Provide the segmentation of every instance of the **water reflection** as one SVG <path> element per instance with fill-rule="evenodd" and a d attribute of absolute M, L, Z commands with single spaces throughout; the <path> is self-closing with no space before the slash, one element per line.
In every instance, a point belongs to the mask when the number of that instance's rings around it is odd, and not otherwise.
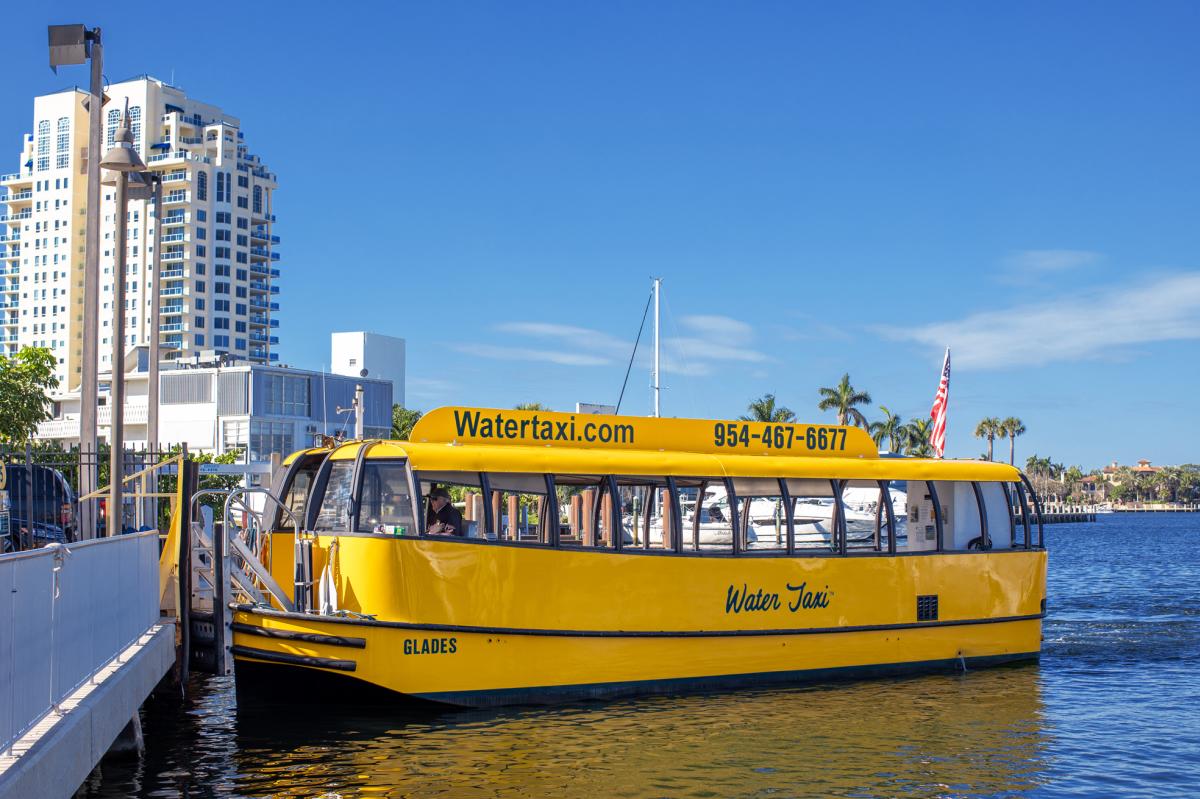
<path fill-rule="evenodd" d="M 147 710 L 146 731 L 155 744 L 142 765 L 124 779 L 106 763 L 105 783 L 134 786 L 138 796 L 390 797 L 415 795 L 468 797 L 533 796 L 707 797 L 712 796 L 908 796 L 916 797 L 1012 795 L 1036 788 L 1046 767 L 1038 666 L 789 690 L 645 699 L 555 708 L 444 712 L 362 708 L 299 713 L 282 706 L 235 706 L 231 686 L 213 679 L 188 712 Z M 113 796 L 97 785 L 84 796 Z"/>

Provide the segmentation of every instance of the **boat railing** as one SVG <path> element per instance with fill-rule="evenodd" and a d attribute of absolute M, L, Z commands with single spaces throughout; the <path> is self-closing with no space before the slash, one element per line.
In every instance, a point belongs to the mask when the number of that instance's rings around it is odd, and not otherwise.
<path fill-rule="evenodd" d="M 288 506 L 265 487 L 239 487 L 230 489 L 204 489 L 193 493 L 191 512 L 192 523 L 191 584 L 194 588 L 193 606 L 205 612 L 211 607 L 213 646 L 216 655 L 215 673 L 232 674 L 232 605 L 242 601 L 270 608 L 269 595 L 284 611 L 307 610 L 312 584 L 311 569 L 295 571 L 295 591 L 291 600 L 261 560 L 263 545 L 266 540 L 265 510 L 273 504 L 282 510 L 294 528 L 298 548 L 306 543 L 311 565 L 311 543 L 301 541 L 299 518 Z M 207 500 L 222 499 L 222 517 L 213 520 L 210 538 L 199 508 Z M 262 510 L 253 507 L 248 498 L 253 495 L 261 495 L 267 500 Z"/>

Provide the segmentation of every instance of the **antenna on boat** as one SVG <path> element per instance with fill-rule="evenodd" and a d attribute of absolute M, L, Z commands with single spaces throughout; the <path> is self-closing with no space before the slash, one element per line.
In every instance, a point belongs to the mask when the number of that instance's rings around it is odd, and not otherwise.
<path fill-rule="evenodd" d="M 660 310 L 661 278 L 655 277 L 653 281 L 654 311 L 654 345 L 652 383 L 653 399 L 653 417 L 660 417 L 660 394 L 661 390 L 660 381 Z"/>

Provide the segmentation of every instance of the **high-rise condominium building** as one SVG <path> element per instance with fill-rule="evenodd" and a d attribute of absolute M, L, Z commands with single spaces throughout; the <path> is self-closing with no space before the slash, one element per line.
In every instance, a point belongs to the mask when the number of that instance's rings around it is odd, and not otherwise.
<path fill-rule="evenodd" d="M 150 296 L 154 232 L 152 203 L 140 200 L 130 201 L 127 212 L 126 331 L 112 330 L 115 223 L 114 187 L 104 186 L 101 193 L 100 278 L 99 371 L 109 370 L 113 335 L 121 336 L 128 348 L 149 342 L 152 303 L 161 303 L 160 338 L 164 360 L 211 351 L 254 363 L 274 362 L 278 254 L 272 209 L 276 178 L 247 148 L 239 121 L 216 107 L 190 99 L 180 89 L 144 76 L 109 86 L 104 111 L 103 150 L 112 148 L 123 108 L 128 104 L 134 146 L 151 169 L 163 178 L 159 297 Z M 0 176 L 0 353 L 11 355 L 24 345 L 48 347 L 57 359 L 60 391 L 76 391 L 81 377 L 84 261 L 86 216 L 87 93 L 74 89 L 34 98 L 33 134 L 25 134 L 17 172 Z"/>

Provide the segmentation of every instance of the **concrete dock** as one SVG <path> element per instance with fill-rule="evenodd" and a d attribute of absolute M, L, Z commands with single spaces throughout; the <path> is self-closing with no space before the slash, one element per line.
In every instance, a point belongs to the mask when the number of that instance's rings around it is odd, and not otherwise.
<path fill-rule="evenodd" d="M 71 797 L 135 716 L 141 704 L 177 661 L 175 621 L 160 617 L 159 535 L 155 530 L 0 556 L 0 799 L 35 797 Z"/>

